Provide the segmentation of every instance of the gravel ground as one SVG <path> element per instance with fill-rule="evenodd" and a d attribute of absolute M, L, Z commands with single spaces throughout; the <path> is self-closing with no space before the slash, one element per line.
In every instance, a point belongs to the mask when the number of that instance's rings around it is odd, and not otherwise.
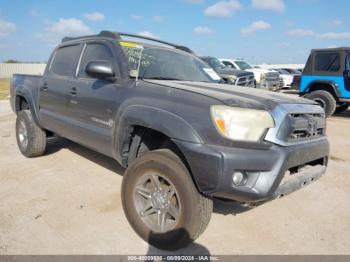
<path fill-rule="evenodd" d="M 43 157 L 28 160 L 20 154 L 15 141 L 14 130 L 15 115 L 11 112 L 8 101 L 0 101 L 0 254 L 163 254 L 164 252 L 151 247 L 137 236 L 128 224 L 121 206 L 120 192 L 123 170 L 115 161 L 64 139 L 54 139 L 50 141 L 47 154 Z M 331 156 L 327 175 L 309 186 L 284 198 L 273 201 L 253 209 L 245 210 L 236 205 L 215 202 L 215 211 L 206 232 L 193 244 L 177 253 L 184 254 L 350 254 L 350 140 L 346 139 L 350 131 L 350 112 L 328 119 L 328 133 L 331 144 Z"/>

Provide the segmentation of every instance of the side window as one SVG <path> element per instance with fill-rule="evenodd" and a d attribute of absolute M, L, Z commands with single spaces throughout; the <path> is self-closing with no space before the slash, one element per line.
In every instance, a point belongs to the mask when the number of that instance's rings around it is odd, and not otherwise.
<path fill-rule="evenodd" d="M 350 53 L 347 54 L 346 63 L 346 69 L 349 70 L 350 70 Z"/>
<path fill-rule="evenodd" d="M 90 61 L 110 61 L 113 65 L 113 54 L 109 47 L 103 44 L 97 43 L 90 43 L 89 45 L 88 43 L 84 51 L 80 66 L 79 73 L 79 77 L 88 78 L 87 73 L 86 75 L 85 69 L 87 65 Z"/>
<path fill-rule="evenodd" d="M 70 46 L 62 47 L 57 50 L 51 65 L 50 72 L 52 72 L 57 75 L 64 76 L 74 76 L 76 71 L 76 67 L 80 56 L 80 45 L 74 45 Z"/>
<path fill-rule="evenodd" d="M 333 53 L 320 53 L 316 54 L 315 59 L 315 70 L 318 71 L 325 71 L 336 72 L 340 70 L 340 57 L 339 53 Z"/>
<path fill-rule="evenodd" d="M 222 63 L 226 66 L 230 67 L 231 68 L 235 69 L 235 66 L 231 63 L 227 61 L 223 61 Z"/>

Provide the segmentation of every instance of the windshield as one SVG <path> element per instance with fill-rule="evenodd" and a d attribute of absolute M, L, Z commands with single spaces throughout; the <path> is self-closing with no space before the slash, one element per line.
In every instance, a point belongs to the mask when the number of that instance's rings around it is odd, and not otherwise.
<path fill-rule="evenodd" d="M 287 71 L 282 69 L 278 69 L 277 71 L 281 74 L 288 75 L 291 73 Z"/>
<path fill-rule="evenodd" d="M 157 47 L 150 47 L 128 42 L 120 42 L 121 45 L 127 56 L 130 73 L 131 77 L 137 77 L 141 79 L 175 80 L 188 81 L 211 82 L 219 82 L 221 79 L 212 68 L 210 68 L 202 61 L 196 57 L 187 53 L 181 52 L 174 50 Z"/>
<path fill-rule="evenodd" d="M 238 60 L 239 61 L 235 61 L 235 62 L 241 70 L 252 69 L 254 68 L 248 63 L 244 61 Z"/>
<path fill-rule="evenodd" d="M 226 67 L 219 59 L 215 58 L 211 57 L 213 58 L 203 58 L 204 61 L 209 64 L 212 68 L 217 69 L 225 69 Z"/>

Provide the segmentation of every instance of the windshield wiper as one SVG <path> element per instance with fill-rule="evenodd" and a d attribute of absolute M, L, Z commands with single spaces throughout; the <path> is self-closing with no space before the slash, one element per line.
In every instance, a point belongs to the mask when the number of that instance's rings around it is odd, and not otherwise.
<path fill-rule="evenodd" d="M 168 77 L 146 77 L 143 79 L 154 80 L 166 80 L 181 81 L 186 81 L 186 80 L 174 78 Z"/>

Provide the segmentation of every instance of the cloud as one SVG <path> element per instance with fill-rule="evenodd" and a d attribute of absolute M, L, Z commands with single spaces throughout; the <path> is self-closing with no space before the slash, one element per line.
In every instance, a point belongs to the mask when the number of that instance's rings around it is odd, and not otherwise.
<path fill-rule="evenodd" d="M 158 15 L 155 16 L 151 19 L 155 22 L 162 22 L 163 21 L 163 17 Z"/>
<path fill-rule="evenodd" d="M 237 0 L 231 0 L 227 1 L 220 1 L 208 7 L 205 11 L 205 15 L 212 17 L 228 17 L 232 16 L 233 11 L 234 12 L 242 9 L 242 7 L 241 3 Z"/>
<path fill-rule="evenodd" d="M 132 14 L 131 17 L 131 19 L 136 20 L 142 20 L 143 18 L 143 16 L 135 14 Z"/>
<path fill-rule="evenodd" d="M 82 16 L 88 20 L 93 21 L 103 21 L 105 18 L 104 14 L 103 14 L 99 12 L 94 12 L 90 13 L 86 13 Z"/>
<path fill-rule="evenodd" d="M 253 8 L 261 9 L 265 10 L 269 10 L 278 12 L 282 12 L 285 11 L 286 7 L 283 1 L 284 0 L 252 0 L 252 4 Z"/>
<path fill-rule="evenodd" d="M 87 35 L 92 34 L 92 32 L 88 26 L 84 24 L 84 22 L 78 19 L 74 18 L 70 18 L 66 19 L 64 18 L 60 18 L 57 22 L 51 23 L 48 24 L 45 28 L 43 33 L 36 34 L 37 37 L 53 45 L 58 43 L 63 37 L 70 36 L 76 36 Z"/>
<path fill-rule="evenodd" d="M 299 37 L 312 36 L 314 35 L 314 32 L 312 30 L 306 29 L 291 29 L 293 30 L 288 30 L 287 33 L 288 35 L 293 36 Z"/>
<path fill-rule="evenodd" d="M 16 26 L 15 24 L 4 20 L 0 20 L 0 38 L 3 38 L 16 31 Z"/>
<path fill-rule="evenodd" d="M 193 29 L 193 33 L 200 35 L 209 35 L 213 33 L 213 32 L 210 28 L 203 26 L 198 26 Z"/>
<path fill-rule="evenodd" d="M 328 24 L 328 26 L 333 27 L 337 27 L 343 25 L 343 21 L 339 19 L 337 19 L 330 21 Z"/>
<path fill-rule="evenodd" d="M 281 42 L 276 45 L 281 48 L 286 48 L 290 47 L 290 43 L 285 42 Z"/>
<path fill-rule="evenodd" d="M 39 15 L 39 14 L 38 10 L 34 9 L 32 9 L 29 11 L 29 15 L 33 16 L 34 17 Z"/>
<path fill-rule="evenodd" d="M 316 36 L 322 39 L 350 39 L 350 32 L 328 32 L 326 33 L 319 34 Z"/>
<path fill-rule="evenodd" d="M 271 24 L 268 23 L 264 21 L 254 21 L 250 26 L 243 28 L 241 28 L 241 34 L 252 34 L 256 32 L 257 31 L 263 30 L 267 30 L 271 28 Z"/>
<path fill-rule="evenodd" d="M 139 35 L 152 38 L 159 39 L 160 37 L 156 35 L 155 35 L 152 33 L 148 31 L 141 31 L 143 32 L 139 32 L 138 35 Z"/>

